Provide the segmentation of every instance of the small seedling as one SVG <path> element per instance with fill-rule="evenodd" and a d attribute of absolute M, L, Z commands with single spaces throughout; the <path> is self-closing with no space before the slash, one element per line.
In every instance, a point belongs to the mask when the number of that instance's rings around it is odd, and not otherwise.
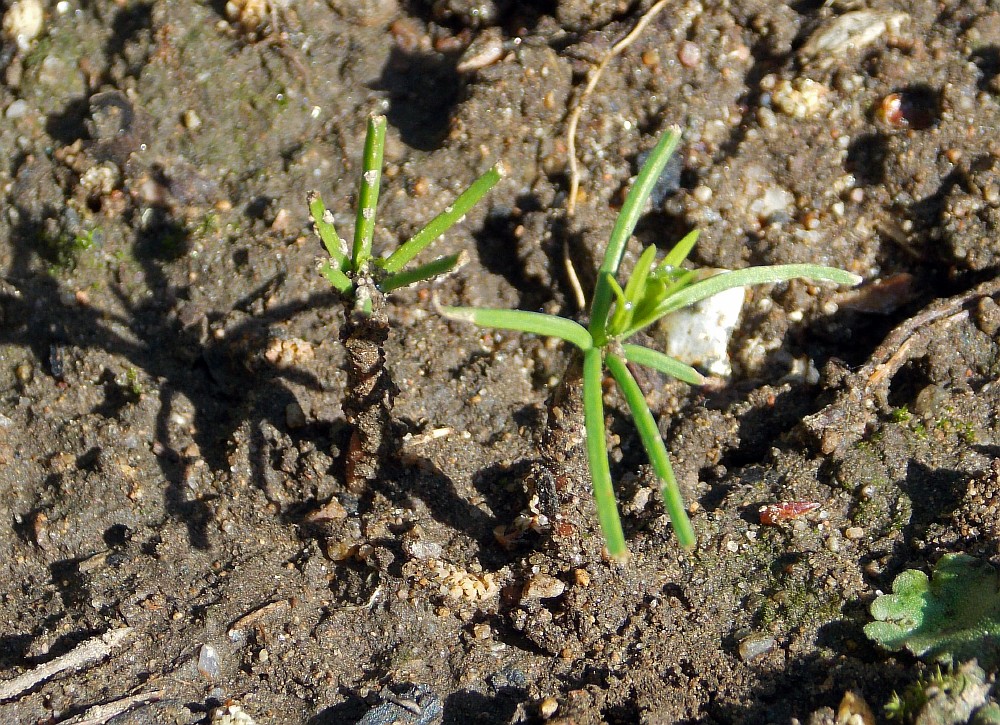
<path fill-rule="evenodd" d="M 489 327 L 519 331 L 560 338 L 576 346 L 583 354 L 583 401 L 587 454 L 597 511 L 609 554 L 620 561 L 628 555 L 616 504 L 608 459 L 601 383 L 606 369 L 617 383 L 628 406 L 652 467 L 661 482 L 661 493 L 679 541 L 684 548 L 693 548 L 695 539 L 666 450 L 644 396 L 628 367 L 629 363 L 647 366 L 695 386 L 705 380 L 694 368 L 653 349 L 627 342 L 631 337 L 668 314 L 730 288 L 804 278 L 855 286 L 861 278 L 843 270 L 808 264 L 778 265 L 730 271 L 707 277 L 681 266 L 697 241 L 698 231 L 686 235 L 661 261 L 656 261 L 656 246 L 646 247 L 624 287 L 615 279 L 628 242 L 649 195 L 681 137 L 676 127 L 664 135 L 651 153 L 628 194 L 611 235 L 596 281 L 588 327 L 565 318 L 536 312 L 478 308 L 441 307 L 442 313 L 450 318 Z"/>
<path fill-rule="evenodd" d="M 364 150 L 362 177 L 359 188 L 353 244 L 349 249 L 346 241 L 339 237 L 334 227 L 333 218 L 317 192 L 311 192 L 308 198 L 309 208 L 316 230 L 330 258 L 322 263 L 319 271 L 343 296 L 353 301 L 355 311 L 363 315 L 372 315 L 374 302 L 372 296 L 376 292 L 381 294 L 450 272 L 459 264 L 461 254 L 449 255 L 419 266 L 407 268 L 412 260 L 464 216 L 487 191 L 498 182 L 504 172 L 502 166 L 497 164 L 477 179 L 458 199 L 386 258 L 372 258 L 372 245 L 380 186 L 386 129 L 386 117 L 373 114 L 369 119 Z"/>
<path fill-rule="evenodd" d="M 921 675 L 900 694 L 895 691 L 884 709 L 888 720 L 928 725 L 932 723 L 967 723 L 971 725 L 983 725 L 1000 723 L 1000 706 L 990 698 L 992 680 L 974 660 L 959 665 L 937 666 L 928 673 Z"/>
<path fill-rule="evenodd" d="M 336 233 L 332 215 L 316 191 L 309 194 L 308 203 L 315 230 L 330 257 L 320 264 L 319 271 L 341 295 L 345 305 L 345 322 L 341 329 L 341 339 L 347 351 L 348 384 L 343 407 L 348 423 L 355 427 L 347 457 L 347 486 L 358 493 L 367 482 L 377 477 L 381 460 L 390 454 L 393 439 L 391 411 L 396 390 L 385 367 L 384 345 L 390 328 L 384 310 L 384 295 L 391 291 L 450 272 L 461 262 L 461 254 L 448 255 L 414 267 L 411 262 L 434 241 L 461 219 L 502 176 L 503 170 L 499 163 L 481 176 L 451 205 L 387 257 L 371 257 L 387 124 L 384 116 L 373 115 L 368 120 L 353 242 L 351 246 Z"/>
<path fill-rule="evenodd" d="M 100 235 L 99 230 L 84 230 L 75 234 L 61 233 L 50 235 L 43 235 L 42 239 L 43 255 L 50 260 L 55 268 L 70 270 L 76 268 L 82 256 L 94 248 Z"/>
<path fill-rule="evenodd" d="M 877 597 L 871 604 L 871 613 L 875 620 L 864 627 L 865 634 L 884 648 L 893 651 L 907 649 L 917 656 L 948 664 L 975 659 L 986 669 L 994 669 L 1000 662 L 1000 573 L 988 563 L 964 554 L 946 554 L 938 562 L 931 578 L 921 571 L 910 569 L 904 571 L 894 579 L 892 593 Z"/>

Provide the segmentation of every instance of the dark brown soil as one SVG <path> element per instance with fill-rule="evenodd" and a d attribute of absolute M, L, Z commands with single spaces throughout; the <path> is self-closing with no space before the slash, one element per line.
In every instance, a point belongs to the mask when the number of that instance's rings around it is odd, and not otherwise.
<path fill-rule="evenodd" d="M 3 40 L 0 191 L 0 682 L 70 652 L 83 641 L 127 625 L 133 634 L 109 655 L 0 702 L 2 723 L 60 722 L 94 705 L 159 691 L 112 723 L 208 723 L 210 708 L 230 698 L 259 723 L 355 723 L 378 702 L 420 700 L 393 712 L 411 722 L 826 722 L 850 689 L 876 710 L 916 675 L 914 658 L 880 652 L 863 635 L 868 603 L 904 568 L 926 568 L 946 550 L 996 555 L 995 527 L 966 527 L 968 484 L 1000 454 L 996 269 L 1000 261 L 1000 7 L 990 0 L 833 2 L 673 1 L 606 70 L 580 117 L 581 196 L 568 218 L 566 121 L 591 69 L 635 24 L 651 2 L 473 0 L 271 0 L 262 28 L 228 21 L 223 1 L 46 0 L 43 32 L 25 49 Z M 869 286 L 850 293 L 799 282 L 751 291 L 731 353 L 734 377 L 699 390 L 661 379 L 646 380 L 699 537 L 694 553 L 678 548 L 622 402 L 608 393 L 613 463 L 632 559 L 623 567 L 603 559 L 583 463 L 571 450 L 556 486 L 564 518 L 555 535 L 529 533 L 505 549 L 493 534 L 527 509 L 552 393 L 573 352 L 530 336 L 487 332 L 441 320 L 430 300 L 579 314 L 562 264 L 563 243 L 587 286 L 639 158 L 670 123 L 685 132 L 674 175 L 637 229 L 638 240 L 667 247 L 688 229 L 703 230 L 693 261 L 711 268 L 812 261 L 858 271 Z M 390 119 L 377 247 L 389 249 L 433 216 L 498 158 L 511 173 L 438 247 L 442 254 L 468 249 L 472 261 L 449 280 L 390 297 L 387 366 L 397 386 L 398 455 L 374 489 L 355 496 L 344 483 L 342 308 L 314 268 L 321 249 L 309 230 L 305 192 L 317 188 L 349 231 L 366 119 L 375 110 Z M 758 507 L 782 501 L 816 501 L 818 510 L 777 527 L 760 525 Z M 325 506 L 333 521 L 311 525 L 309 515 Z M 853 30 L 834 37 L 849 12 Z"/>

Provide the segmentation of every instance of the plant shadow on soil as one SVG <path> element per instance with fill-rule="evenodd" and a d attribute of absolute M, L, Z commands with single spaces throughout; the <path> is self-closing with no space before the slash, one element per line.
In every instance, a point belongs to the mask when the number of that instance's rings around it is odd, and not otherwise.
<path fill-rule="evenodd" d="M 0 293 L 0 300 L 12 318 L 31 323 L 0 329 L 0 342 L 30 347 L 39 360 L 50 360 L 49 373 L 61 380 L 60 371 L 52 369 L 53 350 L 64 348 L 97 348 L 122 357 L 154 379 L 161 380 L 154 441 L 163 448 L 157 459 L 168 486 L 164 494 L 167 512 L 187 525 L 191 545 L 201 550 L 209 547 L 206 528 L 211 518 L 207 500 L 190 500 L 184 482 L 185 462 L 181 453 L 171 447 L 170 419 L 177 396 L 184 396 L 194 405 L 194 436 L 201 454 L 214 472 L 229 471 L 227 444 L 245 419 L 283 425 L 285 406 L 295 398 L 280 381 L 282 377 L 321 390 L 321 382 L 294 369 L 265 369 L 252 388 L 266 391 L 265 395 L 247 400 L 242 394 L 247 387 L 245 360 L 255 344 L 261 351 L 269 324 L 291 317 L 313 304 L 331 304 L 334 295 L 322 292 L 304 303 L 282 304 L 228 330 L 223 340 L 200 339 L 197 328 L 187 328 L 165 315 L 172 301 L 187 294 L 185 289 L 172 287 L 160 270 L 163 236 L 171 238 L 170 256 L 182 254 L 189 240 L 183 227 L 165 218 L 135 239 L 135 259 L 141 264 L 147 286 L 155 292 L 149 303 L 132 304 L 121 290 L 113 290 L 126 311 L 122 316 L 79 304 L 67 304 L 57 282 L 52 276 L 36 274 L 36 242 L 41 228 L 25 210 L 23 220 L 13 232 L 14 257 L 5 277 L 18 287 L 18 294 Z M 105 398 L 92 413 L 113 414 L 128 394 L 113 380 L 105 380 Z M 244 297 L 235 308 L 245 308 L 267 291 L 273 279 Z M 255 482 L 264 489 L 264 460 L 252 460 Z M 113 329 L 116 325 L 128 331 L 133 340 Z"/>
<path fill-rule="evenodd" d="M 86 305 L 67 304 L 55 276 L 37 273 L 37 265 L 52 262 L 38 256 L 37 240 L 44 230 L 34 219 L 56 216 L 51 209 L 40 215 L 21 209 L 21 222 L 12 234 L 15 255 L 5 277 L 17 287 L 17 293 L 0 293 L 0 300 L 11 319 L 30 320 L 31 324 L 0 329 L 0 343 L 28 346 L 39 360 L 52 360 L 55 349 L 98 349 L 125 359 L 159 383 L 159 408 L 153 442 L 163 449 L 156 459 L 167 484 L 164 494 L 165 510 L 169 516 L 185 523 L 192 547 L 208 550 L 212 495 L 192 500 L 185 482 L 187 464 L 183 454 L 171 445 L 171 417 L 178 396 L 189 400 L 195 412 L 192 427 L 199 452 L 213 473 L 228 475 L 233 435 L 247 422 L 250 426 L 249 446 L 252 483 L 268 494 L 269 447 L 262 425 L 285 431 L 285 410 L 296 398 L 283 379 L 317 390 L 324 389 L 321 381 L 297 368 L 277 367 L 262 359 L 270 325 L 286 320 L 314 306 L 340 307 L 335 292 L 312 293 L 306 300 L 271 307 L 226 330 L 221 340 L 194 326 L 186 326 L 168 314 L 174 301 L 188 297 L 188 289 L 171 285 L 159 265 L 184 255 L 190 241 L 188 231 L 161 210 L 158 222 L 148 226 L 133 241 L 133 255 L 142 268 L 145 285 L 154 292 L 149 302 L 134 303 L 119 289 L 112 290 L 126 312 L 114 315 Z M 452 481 L 429 461 L 416 457 L 417 474 L 404 473 L 380 491 L 396 504 L 405 504 L 412 495 L 422 497 L 438 521 L 473 538 L 488 559 L 496 521 L 458 496 Z M 477 472 L 474 482 L 495 512 L 514 514 L 512 496 L 500 496 L 492 480 L 517 474 L 497 468 Z M 317 447 L 346 449 L 347 432 L 341 422 L 327 425 L 312 424 L 292 435 L 314 438 Z M 133 396 L 106 371 L 102 381 L 106 396 L 91 412 L 113 417 Z M 281 519 L 295 524 L 317 501 L 275 502 L 281 506 Z M 232 309 L 247 311 L 281 279 L 268 280 L 237 302 Z M 65 577 L 76 563 L 63 561 L 56 581 L 67 580 L 68 593 L 77 577 Z M 62 382 L 64 371 L 53 371 L 51 362 L 49 372 Z"/>

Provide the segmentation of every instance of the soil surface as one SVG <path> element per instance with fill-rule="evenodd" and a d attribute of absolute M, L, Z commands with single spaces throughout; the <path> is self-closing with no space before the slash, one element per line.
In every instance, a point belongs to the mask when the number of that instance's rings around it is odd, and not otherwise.
<path fill-rule="evenodd" d="M 928 569 L 946 551 L 997 557 L 996 526 L 976 526 L 976 502 L 1000 492 L 991 461 L 1000 453 L 997 270 L 1000 255 L 1000 6 L 993 0 L 671 1 L 607 67 L 583 108 L 576 139 L 581 188 L 570 216 L 567 122 L 594 68 L 652 5 L 624 0 L 246 0 L 240 1 L 20 0 L 5 11 L 0 110 L 0 552 L 0 683 L 34 670 L 95 638 L 130 627 L 107 653 L 3 697 L 0 722 L 60 723 L 93 707 L 139 696 L 113 723 L 221 722 L 212 709 L 229 700 L 259 723 L 747 722 L 829 722 L 849 690 L 877 711 L 925 666 L 907 654 L 888 655 L 863 636 L 870 601 L 904 568 Z M 672 123 L 683 129 L 684 142 L 630 249 L 627 266 L 644 243 L 667 248 L 689 229 L 702 230 L 693 263 L 722 268 L 809 261 L 850 269 L 867 281 L 855 292 L 798 282 L 751 290 L 730 349 L 733 376 L 698 389 L 650 375 L 644 382 L 690 508 L 699 546 L 689 553 L 678 547 L 623 403 L 607 388 L 611 454 L 632 559 L 622 567 L 605 559 L 579 447 L 567 447 L 554 527 L 498 540 L 539 494 L 535 465 L 572 350 L 531 336 L 478 330 L 437 316 L 431 300 L 581 315 L 564 263 L 564 248 L 587 292 L 624 193 L 657 136 Z M 351 229 L 366 117 L 385 112 L 390 127 L 376 248 L 393 249 L 499 158 L 510 173 L 437 247 L 441 254 L 467 250 L 470 262 L 450 278 L 390 296 L 386 365 L 399 392 L 393 415 L 401 437 L 384 480 L 357 494 L 346 487 L 342 307 L 315 268 L 321 249 L 308 224 L 306 192 L 320 190 L 343 234 Z M 759 507 L 789 501 L 820 504 L 801 518 L 763 526 Z M 15 5 L 44 10 L 40 29 L 13 18 Z M 571 438 L 579 406 L 567 397 L 562 419 Z"/>

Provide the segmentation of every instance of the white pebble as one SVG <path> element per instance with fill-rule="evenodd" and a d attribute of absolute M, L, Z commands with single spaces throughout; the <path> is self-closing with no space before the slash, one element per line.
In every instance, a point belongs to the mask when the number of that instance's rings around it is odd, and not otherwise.
<path fill-rule="evenodd" d="M 218 655 L 214 647 L 209 644 L 205 644 L 200 648 L 197 666 L 199 673 L 209 680 L 214 680 L 218 678 L 220 674 L 220 669 Z"/>
<path fill-rule="evenodd" d="M 713 193 L 711 189 L 704 185 L 698 185 L 692 192 L 692 194 L 697 201 L 703 204 L 707 203 L 711 200 Z"/>
<path fill-rule="evenodd" d="M 719 293 L 688 307 L 667 315 L 658 325 L 656 335 L 663 343 L 665 353 L 691 365 L 700 366 L 710 374 L 725 377 L 731 374 L 732 370 L 728 354 L 729 341 L 738 322 L 745 298 L 744 288 L 734 288 Z"/>
<path fill-rule="evenodd" d="M 8 119 L 16 119 L 24 117 L 27 113 L 29 109 L 28 103 L 22 99 L 19 99 L 12 102 L 7 108 L 5 112 L 5 117 Z"/>
<path fill-rule="evenodd" d="M 3 30 L 10 38 L 14 39 L 21 50 L 28 50 L 33 40 L 41 33 L 44 20 L 44 9 L 41 0 L 15 0 L 8 9 L 3 18 L 2 24 Z"/>

